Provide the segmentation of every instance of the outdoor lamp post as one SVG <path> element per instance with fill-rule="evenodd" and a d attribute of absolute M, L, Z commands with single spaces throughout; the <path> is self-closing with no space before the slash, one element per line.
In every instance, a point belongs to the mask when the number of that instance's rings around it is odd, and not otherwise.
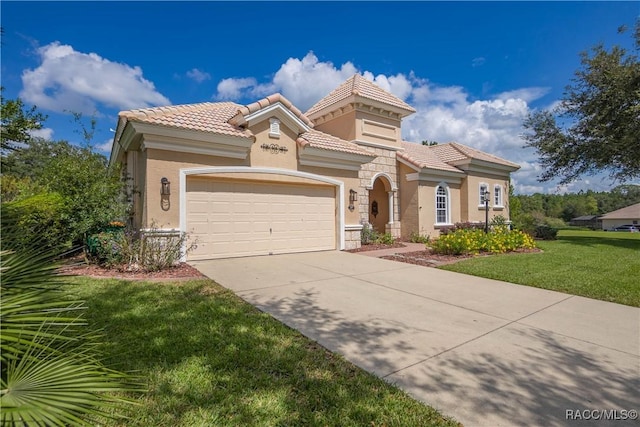
<path fill-rule="evenodd" d="M 488 233 L 489 225 L 488 226 L 489 206 L 490 193 L 487 189 L 482 195 L 485 206 L 485 230 L 484 228 L 485 233 Z"/>

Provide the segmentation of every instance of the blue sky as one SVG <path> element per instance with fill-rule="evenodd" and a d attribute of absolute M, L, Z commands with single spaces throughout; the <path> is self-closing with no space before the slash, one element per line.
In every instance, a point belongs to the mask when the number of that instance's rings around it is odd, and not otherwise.
<path fill-rule="evenodd" d="M 632 48 L 631 30 L 621 36 L 616 30 L 623 24 L 631 29 L 640 13 L 640 2 L 205 2 L 2 2 L 0 6 L 3 30 L 1 74 L 6 98 L 20 97 L 29 105 L 35 105 L 48 116 L 42 137 L 81 141 L 68 111 L 81 112 L 88 117 L 95 113 L 98 125 L 93 144 L 108 153 L 119 111 L 150 106 L 231 100 L 245 105 L 274 92 L 282 93 L 303 111 L 357 71 L 414 106 L 418 112 L 403 121 L 403 137 L 407 140 L 457 141 L 519 163 L 523 168 L 512 176 L 518 193 L 569 191 L 584 189 L 606 190 L 617 184 L 602 176 L 589 177 L 559 189 L 555 183 L 540 183 L 535 179 L 540 173 L 533 150 L 523 148 L 521 121 L 529 111 L 553 107 L 579 66 L 579 53 L 599 43 Z"/>

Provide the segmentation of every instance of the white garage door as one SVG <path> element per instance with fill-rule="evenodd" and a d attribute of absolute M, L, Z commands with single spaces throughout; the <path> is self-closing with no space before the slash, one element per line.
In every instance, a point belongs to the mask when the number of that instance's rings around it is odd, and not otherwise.
<path fill-rule="evenodd" d="M 187 256 L 191 260 L 275 254 L 336 249 L 336 206 L 335 187 L 325 186 L 278 184 L 248 181 L 227 181 L 195 177 L 187 180 L 187 231 L 198 246 Z"/>

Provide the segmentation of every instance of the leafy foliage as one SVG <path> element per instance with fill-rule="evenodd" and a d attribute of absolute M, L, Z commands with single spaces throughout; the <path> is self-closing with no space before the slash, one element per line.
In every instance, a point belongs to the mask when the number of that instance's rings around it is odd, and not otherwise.
<path fill-rule="evenodd" d="M 534 232 L 534 237 L 543 240 L 555 240 L 557 237 L 558 229 L 552 227 L 548 225 L 537 225 Z"/>
<path fill-rule="evenodd" d="M 31 138 L 30 131 L 37 130 L 42 128 L 42 123 L 46 118 L 46 116 L 38 112 L 35 106 L 28 108 L 24 105 L 21 99 L 7 100 L 2 94 L 4 88 L 0 88 L 0 116 L 1 120 L 0 129 L 0 147 L 2 151 L 7 151 L 15 150 L 17 146 L 16 144 L 28 142 Z"/>
<path fill-rule="evenodd" d="M 9 226 L 14 226 L 20 232 L 8 233 L 3 243 L 5 248 L 9 247 L 15 250 L 26 250 L 35 247 L 52 249 L 59 246 L 67 241 L 69 233 L 69 222 L 70 214 L 69 207 L 64 198 L 58 193 L 53 192 L 39 194 L 11 202 L 1 204 L 1 213 L 3 229 Z M 13 222 L 7 225 L 7 219 Z"/>
<path fill-rule="evenodd" d="M 25 147 L 10 153 L 5 157 L 2 181 L 10 181 L 2 186 L 4 201 L 19 200 L 34 192 L 56 194 L 61 197 L 66 208 L 64 220 L 67 225 L 67 241 L 78 243 L 82 241 L 85 234 L 97 231 L 99 227 L 114 219 L 120 219 L 126 217 L 128 206 L 127 200 L 123 198 L 124 183 L 117 168 L 107 168 L 107 160 L 103 155 L 93 152 L 91 148 L 74 146 L 65 141 L 56 142 L 34 139 Z M 26 191 L 15 191 L 19 182 Z M 38 229 L 46 229 L 45 225 L 41 224 Z M 34 233 L 26 228 L 24 233 Z"/>
<path fill-rule="evenodd" d="M 458 229 L 441 236 L 430 244 L 432 249 L 435 253 L 452 255 L 473 254 L 477 254 L 481 252 L 496 253 L 502 253 L 515 251 L 519 249 L 532 249 L 536 247 L 534 240 L 530 235 L 521 231 L 511 231 L 504 227 L 495 227 L 489 234 L 477 229 Z"/>
<path fill-rule="evenodd" d="M 0 359 L 2 363 L 0 381 L 1 425 L 17 426 L 68 425 L 72 426 L 93 425 L 91 417 L 107 415 L 106 409 L 122 404 L 126 399 L 113 397 L 110 393 L 116 391 L 131 391 L 136 389 L 127 376 L 104 366 L 96 349 L 98 343 L 97 336 L 86 328 L 86 322 L 81 313 L 86 307 L 82 301 L 68 299 L 63 292 L 66 283 L 56 273 L 57 265 L 53 263 L 52 252 L 43 252 L 31 247 L 31 250 L 17 251 L 2 250 L 0 254 L 0 269 L 2 273 L 0 308 Z M 6 238 L 15 228 L 3 229 L 2 239 L 3 249 Z"/>
<path fill-rule="evenodd" d="M 184 249 L 187 253 L 195 247 L 195 242 L 187 245 L 187 234 L 182 232 L 165 232 L 153 224 L 151 228 L 143 232 L 127 230 L 123 227 L 113 227 L 89 237 L 87 245 L 90 257 L 98 263 L 109 268 L 118 267 L 128 270 L 159 271 L 173 266 L 180 261 Z"/>
<path fill-rule="evenodd" d="M 576 71 L 572 84 L 567 86 L 559 109 L 553 112 L 545 111 L 534 112 L 524 121 L 524 127 L 531 132 L 524 136 L 528 146 L 536 149 L 544 170 L 539 180 L 546 181 L 559 177 L 562 183 L 568 183 L 583 175 L 608 171 L 613 179 L 627 181 L 640 176 L 640 151 L 637 146 L 640 133 L 640 62 L 637 55 L 630 54 L 623 48 L 615 46 L 609 51 L 599 44 L 590 51 L 581 53 L 582 68 Z M 640 49 L 640 20 L 637 20 L 635 34 L 636 50 Z M 562 119 L 570 123 L 566 128 L 556 122 L 555 112 Z"/>
<path fill-rule="evenodd" d="M 409 240 L 410 242 L 415 243 L 419 243 L 428 244 L 430 241 L 430 237 L 431 236 L 427 235 L 426 236 L 421 234 L 417 231 L 413 231 L 410 235 Z"/>

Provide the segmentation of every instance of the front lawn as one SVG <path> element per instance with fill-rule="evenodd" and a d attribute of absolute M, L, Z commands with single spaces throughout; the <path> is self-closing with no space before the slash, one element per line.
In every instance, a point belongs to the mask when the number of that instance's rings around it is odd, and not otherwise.
<path fill-rule="evenodd" d="M 127 422 L 108 421 L 104 425 L 151 426 L 438 426 L 455 426 L 459 424 L 445 418 L 433 409 L 414 400 L 398 389 L 331 353 L 209 280 L 183 282 L 155 283 L 83 278 L 74 278 L 73 294 L 87 301 L 87 316 L 91 325 L 102 330 L 107 366 L 138 374 L 147 384 L 148 392 L 134 397 L 140 405 L 129 408 Z"/>
<path fill-rule="evenodd" d="M 497 255 L 486 257 L 480 257 L 440 267 L 447 270 L 531 286 L 633 306 L 640 307 L 640 233 L 630 233 L 593 231 L 561 230 L 558 235 L 558 240 L 537 242 L 543 253 Z"/>

